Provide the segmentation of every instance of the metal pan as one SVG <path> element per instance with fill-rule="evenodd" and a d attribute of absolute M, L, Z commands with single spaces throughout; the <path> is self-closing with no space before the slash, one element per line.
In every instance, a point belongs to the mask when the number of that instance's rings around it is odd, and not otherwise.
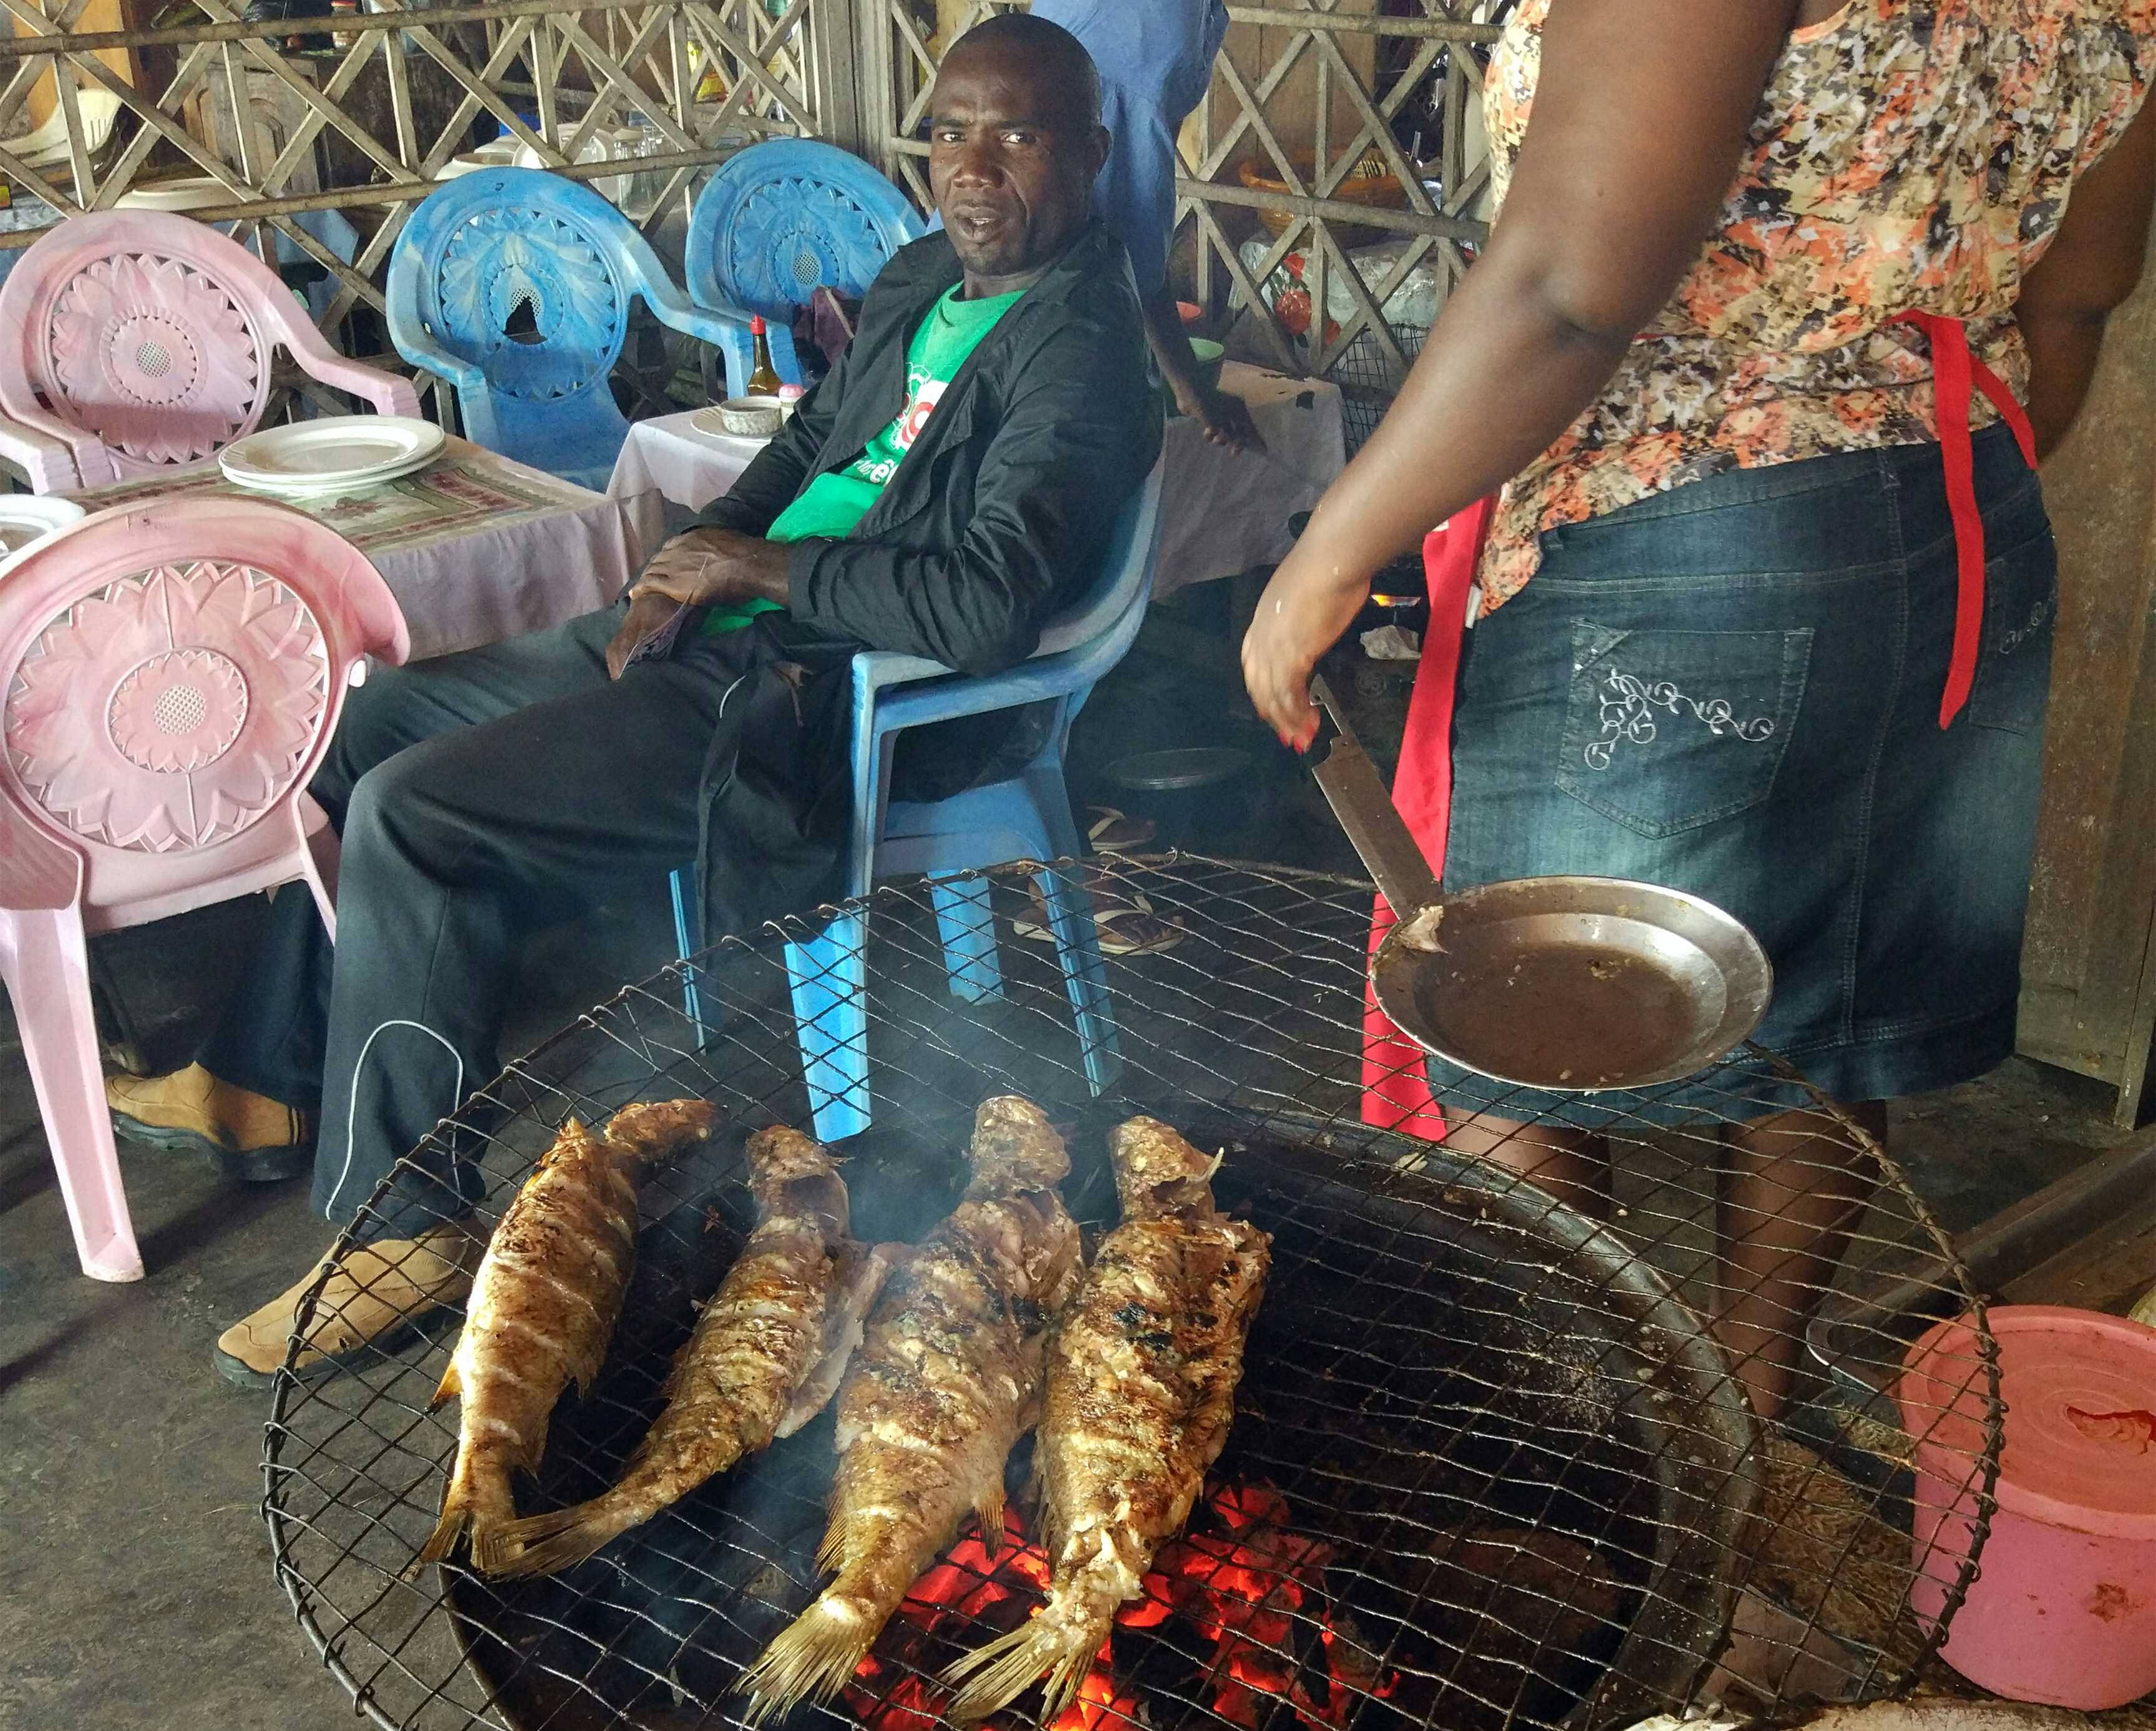
<path fill-rule="evenodd" d="M 1732 916 L 1695 895 L 1638 882 L 1586 876 L 1540 877 L 1484 884 L 1446 897 L 1322 679 L 1312 689 L 1337 731 L 1313 773 L 1351 841 L 1399 920 L 1369 966 L 1377 1004 L 1404 1035 L 1457 1066 L 1502 1082 L 1565 1092 L 1650 1086 L 1695 1075 L 1743 1042 L 1757 1027 L 1771 998 L 1772 968 L 1755 937 Z"/>

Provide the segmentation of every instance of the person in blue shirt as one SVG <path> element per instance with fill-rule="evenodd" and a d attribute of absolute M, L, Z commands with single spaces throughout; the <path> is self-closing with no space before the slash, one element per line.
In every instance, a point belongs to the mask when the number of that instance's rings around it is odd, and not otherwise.
<path fill-rule="evenodd" d="M 1204 384 L 1167 275 L 1167 257 L 1176 220 L 1177 134 L 1206 92 L 1229 23 L 1225 0 L 1034 0 L 1032 14 L 1063 26 L 1085 45 L 1099 70 L 1103 95 L 1103 121 L 1112 136 L 1112 148 L 1095 187 L 1096 210 L 1125 243 L 1139 291 L 1148 342 L 1181 413 L 1198 419 L 1214 442 L 1245 449 L 1264 446 L 1242 399 Z"/>

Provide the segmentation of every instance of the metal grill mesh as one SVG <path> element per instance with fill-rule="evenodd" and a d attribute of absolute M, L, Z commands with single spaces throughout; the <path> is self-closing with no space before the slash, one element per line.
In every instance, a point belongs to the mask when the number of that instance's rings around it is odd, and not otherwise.
<path fill-rule="evenodd" d="M 998 918 L 1001 995 L 968 1004 L 952 994 L 926 886 L 883 887 L 867 903 L 873 1128 L 846 1146 L 857 1230 L 871 1238 L 916 1237 L 947 1210 L 972 1108 L 989 1092 L 1025 1092 L 1072 1133 L 1071 1210 L 1089 1224 L 1113 1219 L 1101 1133 L 1139 1108 L 1228 1151 L 1220 1196 L 1275 1235 L 1275 1269 L 1219 1479 L 1284 1497 L 1286 1537 L 1325 1548 L 1322 1586 L 1284 1617 L 1275 1667 L 1317 1679 L 1303 1693 L 1224 1697 L 1183 1621 L 1116 1636 L 1116 1667 L 1153 1728 L 1206 1723 L 1291 1731 L 1610 1723 L 1708 1696 L 1768 1709 L 1804 1698 L 1877 1696 L 1912 1680 L 1943 1626 L 1911 1610 L 1911 1591 L 1950 1616 L 1972 1573 L 1996 1463 L 1999 1415 L 1992 1342 L 1959 1266 L 1902 1175 L 1852 1124 L 1848 1148 L 1880 1181 L 1854 1232 L 1846 1289 L 1891 1269 L 1899 1297 L 1891 1312 L 1836 1294 L 1810 1331 L 1810 1398 L 1783 1425 L 1758 1429 L 1699 1321 L 1740 1279 L 1715 1248 L 1717 1132 L 1785 1106 L 1794 1074 L 1753 1053 L 1711 1077 L 1718 1106 L 1666 1123 L 1651 1097 L 1604 1096 L 1618 1162 L 1615 1218 L 1601 1231 L 1502 1168 L 1359 1123 L 1360 1009 L 1371 891 L 1348 879 L 1177 855 L 1090 867 L 1182 932 L 1171 950 L 1106 963 L 1122 1067 L 1106 1098 L 1089 1087 L 1054 950 L 1012 937 L 1029 883 L 1017 869 L 988 875 Z M 460 1318 L 444 1310 L 368 1349 L 357 1368 L 316 1380 L 280 1375 L 265 1446 L 266 1504 L 277 1571 L 310 1637 L 373 1723 L 398 1728 L 683 1727 L 740 1723 L 733 1675 L 810 1595 L 831 1458 L 829 1416 L 552 1582 L 490 1585 L 458 1568 L 411 1575 L 456 1446 L 456 1408 L 427 1410 Z M 740 1133 L 646 1180 L 639 1269 L 607 1370 L 587 1400 L 564 1398 L 531 1509 L 602 1489 L 657 1410 L 664 1371 L 749 1219 L 738 1170 L 742 1135 L 767 1122 L 809 1122 L 783 945 L 815 929 L 798 925 L 719 944 L 697 963 L 706 1037 L 684 1016 L 679 968 L 625 991 L 509 1068 L 435 1133 L 484 1174 L 475 1224 L 490 1230 L 567 1113 L 594 1120 L 629 1100 L 696 1094 L 720 1102 Z M 1922 1318 L 1978 1311 L 1979 1351 L 1963 1368 L 1976 1423 L 1897 1411 L 1882 1398 Z M 956 1649 L 889 1651 L 873 1679 L 833 1708 L 803 1708 L 792 1721 L 930 1731 L 935 1714 L 897 1709 Z M 1939 1478 L 1979 1512 L 1954 1545 L 1912 1551 L 1910 1531 L 1938 1525 Z M 1335 1639 L 1373 1659 L 1343 1686 L 1324 1669 Z M 1933 1478 L 1909 1472 L 1921 1443 Z"/>

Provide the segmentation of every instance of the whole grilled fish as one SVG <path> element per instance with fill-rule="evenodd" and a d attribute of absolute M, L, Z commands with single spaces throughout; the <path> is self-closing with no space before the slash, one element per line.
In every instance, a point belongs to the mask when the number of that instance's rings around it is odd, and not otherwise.
<path fill-rule="evenodd" d="M 963 1199 L 886 1284 L 840 1394 L 836 1443 L 840 1456 L 819 1566 L 837 1570 L 829 1587 L 743 1675 L 752 1723 L 784 1711 L 809 1695 L 828 1700 L 847 1682 L 910 1587 L 973 1513 L 988 1543 L 1001 1546 L 1005 1457 L 1034 1416 L 1048 1323 L 1073 1292 L 1081 1269 L 1080 1235 L 1054 1187 L 1069 1171 L 1065 1146 L 1036 1106 L 1004 1096 L 980 1106 L 968 1155 L 973 1176 Z"/>
<path fill-rule="evenodd" d="M 1049 1340 L 1044 1409 L 1035 1450 L 1043 1482 L 1045 1537 L 1054 1569 L 1047 1603 L 1031 1621 L 951 1667 L 946 1681 L 962 1685 L 947 1710 L 954 1720 L 978 1720 L 1001 1709 L 1045 1673 L 1049 1678 L 1043 1723 L 1054 1723 L 1079 1691 L 1122 1604 L 1135 1596 L 1159 1546 L 1180 1531 L 1229 1430 L 1246 1337 L 1270 1269 L 1270 1240 L 1255 1226 L 1218 1214 L 1209 1184 L 1215 1166 L 1168 1125 L 1141 1117 L 1117 1127 L 1110 1139 L 1124 1221 L 1102 1241 L 1077 1295 L 1058 1318 Z"/>
<path fill-rule="evenodd" d="M 477 1553 L 491 1533 L 516 1517 L 511 1481 L 515 1469 L 537 1470 L 553 1408 L 570 1380 L 587 1391 L 603 1361 L 634 1261 L 637 1192 L 643 1167 L 709 1138 L 718 1113 L 708 1102 L 685 1101 L 632 1105 L 616 1113 L 600 1134 L 572 1117 L 498 1224 L 475 1279 L 465 1323 L 433 1405 L 461 1395 L 459 1445 L 438 1526 L 417 1559 L 419 1565 L 446 1559 L 466 1538 Z"/>
<path fill-rule="evenodd" d="M 579 1506 L 519 1519 L 495 1530 L 477 1548 L 478 1565 L 490 1574 L 520 1576 L 551 1573 L 591 1556 L 615 1536 L 657 1514 L 741 1459 L 798 1430 L 827 1405 L 861 1335 L 864 1318 L 888 1266 L 881 1255 L 849 1237 L 850 1196 L 832 1158 L 822 1145 L 793 1130 L 780 1127 L 757 1132 L 747 1143 L 750 1187 L 761 1217 L 675 1363 L 665 1391 L 666 1405 L 613 1489 Z"/>

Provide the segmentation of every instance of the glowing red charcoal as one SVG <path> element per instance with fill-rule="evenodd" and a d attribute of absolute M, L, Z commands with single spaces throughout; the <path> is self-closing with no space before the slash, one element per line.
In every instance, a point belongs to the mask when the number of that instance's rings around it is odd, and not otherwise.
<path fill-rule="evenodd" d="M 1215 1530 L 1189 1534 L 1164 1548 L 1139 1597 L 1117 1613 L 1119 1628 L 1150 1629 L 1178 1615 L 1213 1646 L 1204 1677 L 1214 1711 L 1232 1723 L 1257 1730 L 1270 1703 L 1286 1703 L 1309 1731 L 1348 1731 L 1361 1700 L 1387 1696 L 1398 1686 L 1347 1618 L 1329 1610 L 1324 1577 L 1331 1548 L 1291 1532 L 1287 1500 L 1270 1486 L 1230 1486 L 1213 1496 L 1200 1522 Z M 846 1692 L 847 1703 L 872 1731 L 933 1731 L 946 1697 L 931 1679 L 963 1648 L 1016 1626 L 1036 1608 L 1052 1576 L 1049 1559 L 1009 1513 L 996 1554 L 975 1537 L 967 1538 L 918 1579 Z M 1076 1698 L 1047 1731 L 1137 1731 L 1145 1723 L 1141 1700 L 1116 1685 L 1111 1643 L 1103 1646 Z M 1305 1687 L 1296 1652 L 1298 1626 L 1316 1626 L 1326 1665 L 1322 1690 Z"/>
<path fill-rule="evenodd" d="M 1055 1720 L 1049 1731 L 1120 1731 L 1141 1726 L 1139 1702 L 1117 1690 L 1110 1667 L 1111 1646 L 1104 1643 L 1091 1670 L 1081 1685 L 1077 1699 Z"/>
<path fill-rule="evenodd" d="M 950 1655 L 932 1651 L 947 1624 L 954 1640 L 973 1628 L 1014 1628 L 1049 1578 L 1049 1563 L 1040 1549 L 1027 1543 L 1017 1517 L 1006 1511 L 1000 1554 L 993 1557 L 977 1535 L 967 1538 L 916 1580 L 875 1651 L 862 1661 L 844 1696 L 848 1705 L 874 1731 L 927 1731 L 939 1721 L 946 1692 L 929 1680 Z"/>

